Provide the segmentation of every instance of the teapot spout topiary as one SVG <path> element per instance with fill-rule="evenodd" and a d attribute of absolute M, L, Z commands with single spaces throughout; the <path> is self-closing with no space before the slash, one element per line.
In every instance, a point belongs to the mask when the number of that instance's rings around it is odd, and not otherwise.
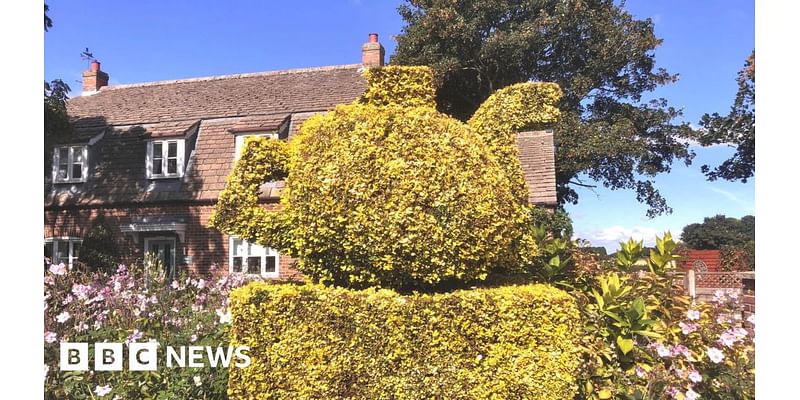
<path fill-rule="evenodd" d="M 355 288 L 378 286 L 402 289 L 430 287 L 445 282 L 471 282 L 485 279 L 493 270 L 522 271 L 537 253 L 535 242 L 528 232 L 530 207 L 527 203 L 527 190 L 517 156 L 516 133 L 521 130 L 542 127 L 557 120 L 559 113 L 556 104 L 562 94 L 557 85 L 549 83 L 522 83 L 498 91 L 483 104 L 467 124 L 436 111 L 432 71 L 426 67 L 387 67 L 365 70 L 368 88 L 359 100 L 308 119 L 289 143 L 265 138 L 249 138 L 220 196 L 209 224 L 219 230 L 273 248 L 297 258 L 297 268 L 314 281 Z M 280 211 L 270 211 L 258 204 L 259 187 L 266 181 L 285 178 Z"/>

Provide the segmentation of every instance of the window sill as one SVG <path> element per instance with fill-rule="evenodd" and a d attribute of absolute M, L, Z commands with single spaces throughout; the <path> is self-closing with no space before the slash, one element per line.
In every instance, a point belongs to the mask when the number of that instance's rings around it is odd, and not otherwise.
<path fill-rule="evenodd" d="M 87 181 L 82 179 L 80 180 L 63 180 L 53 181 L 53 184 L 57 185 L 62 184 L 69 184 L 84 183 Z"/>
<path fill-rule="evenodd" d="M 154 180 L 173 179 L 178 179 L 184 177 L 181 175 L 170 175 L 166 176 L 151 176 L 147 179 Z"/>

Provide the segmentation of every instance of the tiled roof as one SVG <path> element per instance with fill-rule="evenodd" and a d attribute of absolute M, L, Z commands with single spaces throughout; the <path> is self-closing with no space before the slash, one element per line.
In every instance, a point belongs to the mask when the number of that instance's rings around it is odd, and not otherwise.
<path fill-rule="evenodd" d="M 552 131 L 529 131 L 518 133 L 517 138 L 519 156 L 526 182 L 529 189 L 529 202 L 538 205 L 552 206 L 557 204 L 556 189 L 554 144 Z"/>
<path fill-rule="evenodd" d="M 93 120 L 93 124 L 127 125 L 182 120 L 191 120 L 303 112 L 329 109 L 337 104 L 350 102 L 362 94 L 367 86 L 359 71 L 360 65 L 339 66 L 234 75 L 105 87 L 95 94 L 74 98 L 67 103 L 70 116 L 78 120 Z"/>
<path fill-rule="evenodd" d="M 103 138 L 91 146 L 89 152 L 89 177 L 85 183 L 52 185 L 50 171 L 52 159 L 46 159 L 45 205 L 102 204 L 189 200 L 215 200 L 225 185 L 226 178 L 234 162 L 235 134 L 252 131 L 278 131 L 281 138 L 292 137 L 310 116 L 331 109 L 338 104 L 350 103 L 364 92 L 366 83 L 359 70 L 361 65 L 316 68 L 104 87 L 98 93 L 73 99 L 68 102 L 68 111 L 73 120 L 76 137 L 84 141 L 103 133 Z M 520 157 L 527 182 L 531 190 L 530 201 L 539 204 L 555 204 L 555 182 L 552 133 L 543 132 L 523 132 L 518 137 Z M 147 139 L 181 137 L 186 138 L 185 176 L 180 179 L 147 179 L 145 173 Z M 283 188 L 282 181 L 262 186 L 262 197 L 276 199 Z"/>

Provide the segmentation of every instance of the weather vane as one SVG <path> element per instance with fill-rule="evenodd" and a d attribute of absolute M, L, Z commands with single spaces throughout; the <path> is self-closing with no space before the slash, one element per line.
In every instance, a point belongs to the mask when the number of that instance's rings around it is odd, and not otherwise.
<path fill-rule="evenodd" d="M 80 56 L 82 60 L 87 60 L 87 67 L 90 67 L 91 62 L 95 60 L 95 59 L 93 55 L 89 50 L 87 46 L 83 52 L 81 52 Z"/>

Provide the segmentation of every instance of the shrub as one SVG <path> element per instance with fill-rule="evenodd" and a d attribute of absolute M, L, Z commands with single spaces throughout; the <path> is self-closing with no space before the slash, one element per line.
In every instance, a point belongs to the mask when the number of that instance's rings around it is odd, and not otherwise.
<path fill-rule="evenodd" d="M 231 293 L 232 322 L 231 344 L 250 346 L 253 364 L 245 369 L 231 369 L 227 394 L 233 399 L 386 399 L 570 399 L 575 393 L 575 376 L 579 361 L 577 342 L 580 334 L 578 312 L 574 299 L 562 291 L 545 285 L 512 286 L 456 291 L 444 294 L 399 295 L 393 291 L 369 289 L 362 291 L 317 286 L 271 285 L 252 283 Z"/>
<path fill-rule="evenodd" d="M 597 255 L 571 245 L 555 246 L 556 240 L 545 241 L 543 253 L 556 260 L 566 258 L 569 262 L 552 262 L 545 258 L 539 260 L 538 277 L 564 288 L 575 297 L 580 307 L 583 325 L 581 344 L 585 358 L 578 375 L 579 392 L 575 399 L 654 400 L 668 398 L 693 400 L 699 397 L 705 399 L 754 399 L 754 323 L 741 321 L 743 308 L 734 294 L 719 293 L 711 304 L 690 301 L 681 287 L 675 285 L 674 267 L 678 249 L 668 232 L 664 237 L 656 239 L 656 247 L 646 253 L 642 243 L 631 240 L 622 244 L 613 261 L 599 261 Z"/>
<path fill-rule="evenodd" d="M 119 258 L 119 254 L 113 232 L 106 222 L 104 217 L 101 215 L 96 218 L 91 227 L 83 239 L 80 250 L 80 263 L 84 265 L 86 269 L 94 271 L 112 272 L 117 268 Z"/>
<path fill-rule="evenodd" d="M 428 287 L 444 282 L 468 282 L 485 279 L 492 269 L 520 270 L 537 252 L 526 226 L 530 212 L 514 135 L 516 130 L 555 121 L 559 113 L 554 105 L 561 95 L 557 85 L 528 83 L 510 86 L 493 95 L 467 125 L 435 110 L 431 72 L 425 67 L 387 67 L 365 72 L 369 87 L 362 98 L 350 104 L 336 107 L 332 112 L 310 118 L 287 146 L 264 138 L 251 140 L 230 175 L 211 218 L 211 225 L 229 234 L 237 234 L 247 240 L 278 249 L 299 259 L 298 269 L 315 281 L 350 287 L 382 286 L 395 288 Z M 269 212 L 258 205 L 258 187 L 265 181 L 286 173 L 286 189 L 282 197 L 283 212 Z"/>
<path fill-rule="evenodd" d="M 103 398 L 138 399 L 220 399 L 226 397 L 227 370 L 223 368 L 166 368 L 159 356 L 159 371 L 132 372 L 126 368 L 122 371 L 59 371 L 59 342 L 144 342 L 155 339 L 163 346 L 228 346 L 228 292 L 243 283 L 243 278 L 236 276 L 208 279 L 185 277 L 171 282 L 157 279 L 162 271 L 148 271 L 136 266 L 121 266 L 113 273 L 69 271 L 63 264 L 50 266 L 45 272 L 44 280 L 45 370 L 44 377 L 45 399 L 82 399 L 95 398 L 96 389 L 108 387 L 111 391 Z"/>

